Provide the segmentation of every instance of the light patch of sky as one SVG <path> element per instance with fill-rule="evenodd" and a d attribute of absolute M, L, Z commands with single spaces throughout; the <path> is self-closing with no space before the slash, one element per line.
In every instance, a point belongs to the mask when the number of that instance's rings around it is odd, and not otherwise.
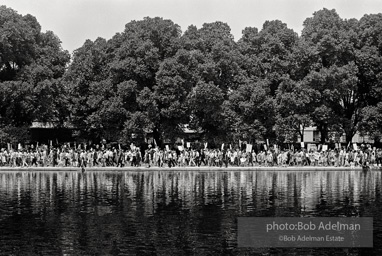
<path fill-rule="evenodd" d="M 98 37 L 109 39 L 118 32 L 122 32 L 126 23 L 132 20 L 140 20 L 146 17 L 161 17 L 168 19 L 181 26 L 183 32 L 191 25 L 195 25 L 199 28 L 205 23 L 217 21 L 227 22 L 236 41 L 240 39 L 242 30 L 246 27 L 257 27 L 260 31 L 265 20 L 280 20 L 285 23 L 296 32 L 300 34 L 303 27 L 303 21 L 307 18 L 312 16 L 314 12 L 324 8 L 336 10 L 340 17 L 348 19 L 353 18 L 359 19 L 365 14 L 382 12 L 382 0 L 376 0 L 2 0 L 0 4 L 11 8 L 24 15 L 28 13 L 36 17 L 42 27 L 42 31 L 51 30 L 61 39 L 63 48 L 72 51 L 82 46 L 86 39 L 94 40 Z"/>

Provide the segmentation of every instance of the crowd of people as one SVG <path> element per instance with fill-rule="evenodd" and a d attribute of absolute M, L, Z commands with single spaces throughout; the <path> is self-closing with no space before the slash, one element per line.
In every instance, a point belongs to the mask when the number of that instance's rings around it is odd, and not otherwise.
<path fill-rule="evenodd" d="M 356 150 L 343 147 L 343 148 L 330 149 L 326 150 L 288 149 L 281 150 L 275 149 L 252 151 L 233 149 L 200 149 L 184 148 L 181 150 L 167 148 L 163 149 L 149 145 L 147 149 L 142 151 L 139 147 L 132 146 L 129 149 L 96 147 L 87 149 L 73 148 L 66 145 L 59 147 L 50 147 L 44 146 L 26 149 L 8 149 L 2 148 L 0 152 L 0 166 L 7 167 L 110 167 L 127 167 L 129 166 L 138 167 L 142 166 L 147 167 L 155 166 L 160 167 L 191 167 L 195 166 L 224 167 L 249 167 L 256 166 L 260 167 L 277 166 L 283 167 L 290 166 L 325 166 L 344 167 L 369 166 L 382 166 L 382 149 L 378 149 L 369 147 L 360 148 Z"/>

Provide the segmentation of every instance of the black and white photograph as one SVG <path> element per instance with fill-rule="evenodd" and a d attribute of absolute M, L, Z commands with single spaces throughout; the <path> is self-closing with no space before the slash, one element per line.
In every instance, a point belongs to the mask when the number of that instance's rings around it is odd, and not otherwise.
<path fill-rule="evenodd" d="M 0 256 L 111 255 L 341 255 L 345 256 L 382 255 L 382 0 L 58 0 L 0 0 Z"/>

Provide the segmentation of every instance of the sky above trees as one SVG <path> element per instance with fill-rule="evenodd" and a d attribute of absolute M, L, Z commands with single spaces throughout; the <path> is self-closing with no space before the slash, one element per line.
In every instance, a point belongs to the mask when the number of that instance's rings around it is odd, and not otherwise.
<path fill-rule="evenodd" d="M 47 30 L 53 31 L 61 39 L 63 48 L 71 53 L 76 49 L 82 46 L 87 39 L 94 41 L 98 37 L 109 39 L 117 33 L 123 30 L 125 25 L 132 20 L 141 20 L 145 17 L 161 17 L 171 20 L 180 26 L 183 33 L 192 24 L 199 28 L 205 23 L 220 21 L 227 23 L 230 27 L 236 42 L 241 38 L 243 30 L 247 27 L 254 27 L 261 29 L 266 20 L 280 20 L 300 35 L 303 28 L 303 21 L 308 17 L 312 16 L 313 12 L 323 8 L 335 9 L 342 19 L 354 18 L 359 19 L 365 14 L 382 12 L 382 1 L 378 0 L 260 0 L 163 0 L 80 0 L 67 0 L 63 1 L 57 0 L 2 0 L 1 4 L 16 10 L 20 14 L 25 15 L 29 13 L 34 15 L 42 27 L 43 32 Z"/>

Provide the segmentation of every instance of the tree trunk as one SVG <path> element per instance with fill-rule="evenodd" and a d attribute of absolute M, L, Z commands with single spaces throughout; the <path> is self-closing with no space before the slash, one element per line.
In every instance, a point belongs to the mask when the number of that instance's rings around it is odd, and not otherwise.
<path fill-rule="evenodd" d="M 327 143 L 326 142 L 326 140 L 328 136 L 328 130 L 327 125 L 320 125 L 322 126 L 318 126 L 318 130 L 319 130 L 321 135 L 320 139 L 320 143 L 323 144 Z"/>
<path fill-rule="evenodd" d="M 352 139 L 355 133 L 352 131 L 348 131 L 346 132 L 345 130 L 346 141 L 347 145 L 349 142 L 352 142 Z"/>
<path fill-rule="evenodd" d="M 160 148 L 162 148 L 163 144 L 162 137 L 161 139 L 161 134 L 157 128 L 154 128 L 153 131 L 153 137 L 156 142 L 157 146 Z"/>
<path fill-rule="evenodd" d="M 304 132 L 305 128 L 304 127 L 300 130 L 299 134 L 300 132 L 300 136 L 301 142 L 304 142 Z"/>

